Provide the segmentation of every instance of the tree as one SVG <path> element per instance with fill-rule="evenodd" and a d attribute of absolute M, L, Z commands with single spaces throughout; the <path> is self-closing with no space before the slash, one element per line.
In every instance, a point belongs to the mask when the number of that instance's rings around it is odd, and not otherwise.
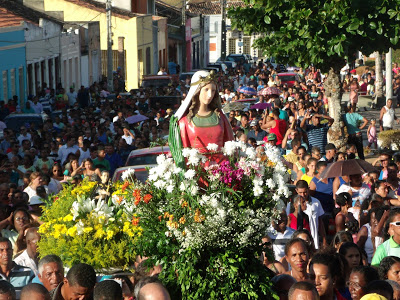
<path fill-rule="evenodd" d="M 375 51 L 382 53 L 387 52 L 390 47 L 399 48 L 400 12 L 400 0 L 273 0 L 243 0 L 247 5 L 243 7 L 231 8 L 228 13 L 233 27 L 242 30 L 247 34 L 258 33 L 263 33 L 263 36 L 256 40 L 253 46 L 263 49 L 267 55 L 276 57 L 278 61 L 284 62 L 294 65 L 315 65 L 324 72 L 329 72 L 327 80 L 324 86 L 330 103 L 330 116 L 335 119 L 328 138 L 339 147 L 346 143 L 342 140 L 344 136 L 343 127 L 340 123 L 341 105 L 340 81 L 339 76 L 340 69 L 345 65 L 345 60 L 353 61 L 358 50 L 367 55 Z"/>

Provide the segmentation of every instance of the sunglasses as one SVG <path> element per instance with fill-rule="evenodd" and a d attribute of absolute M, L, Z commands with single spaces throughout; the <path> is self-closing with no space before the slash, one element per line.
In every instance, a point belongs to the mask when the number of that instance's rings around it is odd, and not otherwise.
<path fill-rule="evenodd" d="M 400 226 L 400 221 L 396 221 L 398 222 L 391 222 L 390 225 L 393 225 L 397 227 L 398 226 Z"/>

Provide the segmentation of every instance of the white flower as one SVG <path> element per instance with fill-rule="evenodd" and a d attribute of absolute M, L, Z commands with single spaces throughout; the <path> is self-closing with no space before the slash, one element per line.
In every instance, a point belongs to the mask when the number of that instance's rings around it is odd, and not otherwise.
<path fill-rule="evenodd" d="M 179 167 L 174 167 L 172 171 L 174 174 L 178 174 L 182 171 L 184 171 Z"/>
<path fill-rule="evenodd" d="M 273 179 L 272 178 L 268 178 L 270 179 L 267 179 L 265 183 L 268 188 L 273 189 L 276 185 Z"/>
<path fill-rule="evenodd" d="M 133 179 L 134 173 L 135 175 L 135 170 L 132 168 L 130 168 L 126 170 L 122 173 L 121 178 L 124 182 L 125 181 L 128 179 Z"/>
<path fill-rule="evenodd" d="M 192 196 L 194 196 L 198 194 L 199 189 L 197 185 L 191 185 L 193 186 L 189 187 L 189 191 Z"/>
<path fill-rule="evenodd" d="M 224 146 L 223 148 L 223 152 L 224 154 L 229 156 L 234 154 L 234 153 L 236 149 L 236 143 L 233 141 L 226 141 Z"/>
<path fill-rule="evenodd" d="M 162 189 L 165 187 L 166 183 L 166 182 L 162 180 L 157 180 L 159 181 L 154 182 L 154 186 L 157 188 Z"/>
<path fill-rule="evenodd" d="M 255 152 L 254 148 L 248 147 L 246 150 L 246 155 L 247 155 L 249 159 L 255 159 L 256 157 L 256 150 Z"/>
<path fill-rule="evenodd" d="M 214 143 L 210 143 L 207 145 L 207 149 L 210 151 L 217 151 L 218 149 L 218 145 Z"/>
<path fill-rule="evenodd" d="M 161 155 L 157 156 L 157 164 L 161 165 L 162 164 L 165 162 L 166 158 L 167 157 L 163 154 L 159 154 Z"/>
<path fill-rule="evenodd" d="M 185 178 L 191 180 L 193 179 L 196 174 L 196 172 L 192 169 L 190 169 L 186 171 L 185 174 Z"/>
<path fill-rule="evenodd" d="M 185 181 L 183 181 L 181 182 L 179 187 L 180 191 L 184 192 L 186 190 L 186 186 Z"/>
<path fill-rule="evenodd" d="M 254 185 L 253 192 L 255 197 L 261 196 L 262 192 L 263 192 L 262 187 L 258 185 Z"/>
<path fill-rule="evenodd" d="M 172 193 L 174 189 L 174 186 L 172 185 L 168 185 L 166 188 L 166 189 L 168 193 Z"/>
<path fill-rule="evenodd" d="M 272 197 L 273 200 L 276 201 L 280 200 L 280 196 L 278 194 L 274 194 Z"/>
<path fill-rule="evenodd" d="M 188 148 L 183 148 L 182 153 L 183 157 L 188 158 L 186 157 L 190 156 L 191 152 L 190 150 L 192 149 Z"/>
<path fill-rule="evenodd" d="M 171 178 L 172 174 L 169 170 L 168 173 L 167 171 L 164 175 L 164 178 L 168 180 Z"/>
<path fill-rule="evenodd" d="M 83 233 L 84 225 L 82 221 L 83 220 L 79 220 L 79 222 L 75 224 L 75 226 L 77 230 L 77 235 L 81 235 Z"/>

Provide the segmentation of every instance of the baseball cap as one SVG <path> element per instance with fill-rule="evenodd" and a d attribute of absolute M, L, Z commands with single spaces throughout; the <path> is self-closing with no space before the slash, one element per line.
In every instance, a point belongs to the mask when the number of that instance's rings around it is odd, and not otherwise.
<path fill-rule="evenodd" d="M 325 147 L 325 151 L 332 150 L 336 150 L 336 148 L 334 144 L 332 143 L 328 143 Z"/>
<path fill-rule="evenodd" d="M 270 133 L 269 135 L 268 133 L 267 140 L 270 141 L 276 141 L 277 139 L 277 138 L 276 134 L 272 133 Z"/>
<path fill-rule="evenodd" d="M 363 296 L 360 300 L 387 300 L 387 298 L 379 294 L 375 293 L 370 293 L 372 294 L 367 294 Z"/>

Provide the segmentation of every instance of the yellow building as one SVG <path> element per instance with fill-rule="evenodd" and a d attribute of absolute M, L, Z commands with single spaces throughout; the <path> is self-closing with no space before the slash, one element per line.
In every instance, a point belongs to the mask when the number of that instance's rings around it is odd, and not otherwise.
<path fill-rule="evenodd" d="M 113 7 L 112 12 L 113 50 L 114 64 L 114 71 L 116 69 L 118 58 L 118 47 L 121 51 L 121 41 L 119 45 L 119 38 L 123 37 L 123 49 L 125 52 L 125 77 L 127 90 L 138 88 L 138 86 L 143 74 L 153 74 L 153 40 L 152 15 L 147 15 L 134 13 Z M 105 4 L 91 0 L 44 0 L 41 4 L 44 11 L 50 14 L 59 12 L 63 12 L 63 22 L 85 23 L 98 21 L 100 24 L 100 40 L 102 53 L 102 57 L 106 56 L 105 50 L 107 50 L 107 24 Z M 39 2 L 35 1 L 24 0 L 24 4 L 28 5 Z M 104 74 L 105 61 L 102 58 L 103 74 Z"/>

